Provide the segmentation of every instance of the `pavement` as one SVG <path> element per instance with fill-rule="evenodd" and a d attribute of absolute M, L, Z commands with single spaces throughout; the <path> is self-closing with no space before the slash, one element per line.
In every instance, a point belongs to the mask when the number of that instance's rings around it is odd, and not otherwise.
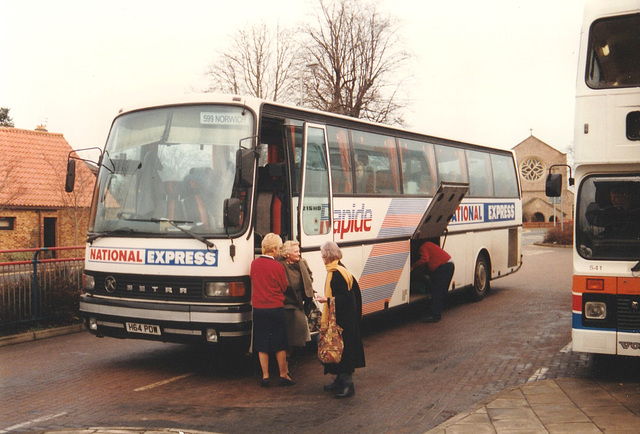
<path fill-rule="evenodd" d="M 427 433 L 433 434 L 494 433 L 640 433 L 640 391 L 637 383 L 608 383 L 590 379 L 570 378 L 557 378 L 528 383 L 498 394 L 488 401 L 466 412 L 457 415 Z"/>

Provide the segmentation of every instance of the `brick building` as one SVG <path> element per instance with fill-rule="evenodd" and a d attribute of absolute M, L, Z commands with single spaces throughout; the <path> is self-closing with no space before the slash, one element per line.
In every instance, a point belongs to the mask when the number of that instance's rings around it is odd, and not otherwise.
<path fill-rule="evenodd" d="M 0 127 L 0 250 L 42 247 L 54 247 L 82 245 L 86 238 L 87 223 L 92 192 L 95 182 L 95 176 L 86 164 L 76 164 L 76 180 L 74 193 L 65 193 L 65 187 L 67 156 L 72 149 L 62 134 L 47 132 L 42 126 L 35 130 L 28 130 L 5 127 Z M 63 250 L 57 256 L 67 256 Z"/>
<path fill-rule="evenodd" d="M 523 206 L 523 222 L 552 222 L 555 214 L 556 220 L 573 218 L 573 192 L 567 189 L 568 169 L 565 167 L 558 167 L 553 169 L 552 173 L 561 173 L 563 177 L 563 192 L 561 198 L 556 198 L 555 211 L 552 199 L 547 197 L 545 193 L 545 181 L 551 165 L 558 164 L 567 164 L 567 154 L 559 151 L 532 135 L 513 148 L 517 159 L 521 179 Z"/>

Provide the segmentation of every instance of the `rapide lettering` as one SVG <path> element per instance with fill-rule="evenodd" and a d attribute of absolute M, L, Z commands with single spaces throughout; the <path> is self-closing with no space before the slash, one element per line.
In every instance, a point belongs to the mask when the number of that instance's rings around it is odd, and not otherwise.
<path fill-rule="evenodd" d="M 96 248 L 91 247 L 89 253 L 89 262 L 96 262 L 120 263 L 129 264 L 161 265 L 182 266 L 218 266 L 218 250 L 175 250 L 153 249 L 140 249 Z"/>
<path fill-rule="evenodd" d="M 334 234 L 339 234 L 341 239 L 344 238 L 344 233 L 350 233 L 367 232 L 371 231 L 371 225 L 373 214 L 372 209 L 366 209 L 363 203 L 361 207 L 356 209 L 356 204 L 352 204 L 352 209 L 334 209 Z"/>

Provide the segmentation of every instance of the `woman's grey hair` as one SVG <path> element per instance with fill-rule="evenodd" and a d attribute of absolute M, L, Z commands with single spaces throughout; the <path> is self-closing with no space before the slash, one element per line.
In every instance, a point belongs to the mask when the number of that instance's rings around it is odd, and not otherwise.
<path fill-rule="evenodd" d="M 321 247 L 321 255 L 324 260 L 331 262 L 342 259 L 343 256 L 341 250 L 335 242 L 331 241 L 326 241 Z"/>
<path fill-rule="evenodd" d="M 262 250 L 262 254 L 266 254 L 270 252 L 274 252 L 277 254 L 283 244 L 282 240 L 280 236 L 274 233 L 269 233 L 264 236 L 261 244 Z"/>
<path fill-rule="evenodd" d="M 289 241 L 285 241 L 280 251 L 280 255 L 285 258 L 287 257 L 293 247 L 299 245 L 299 242 L 294 240 L 287 240 Z"/>

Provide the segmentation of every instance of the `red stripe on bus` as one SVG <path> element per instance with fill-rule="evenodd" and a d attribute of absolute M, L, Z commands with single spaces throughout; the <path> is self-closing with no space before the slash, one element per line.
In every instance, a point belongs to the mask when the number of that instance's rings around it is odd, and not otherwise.
<path fill-rule="evenodd" d="M 572 299 L 572 310 L 575 311 L 581 312 L 582 310 L 582 295 L 583 294 L 579 293 L 578 294 L 574 293 Z"/>

